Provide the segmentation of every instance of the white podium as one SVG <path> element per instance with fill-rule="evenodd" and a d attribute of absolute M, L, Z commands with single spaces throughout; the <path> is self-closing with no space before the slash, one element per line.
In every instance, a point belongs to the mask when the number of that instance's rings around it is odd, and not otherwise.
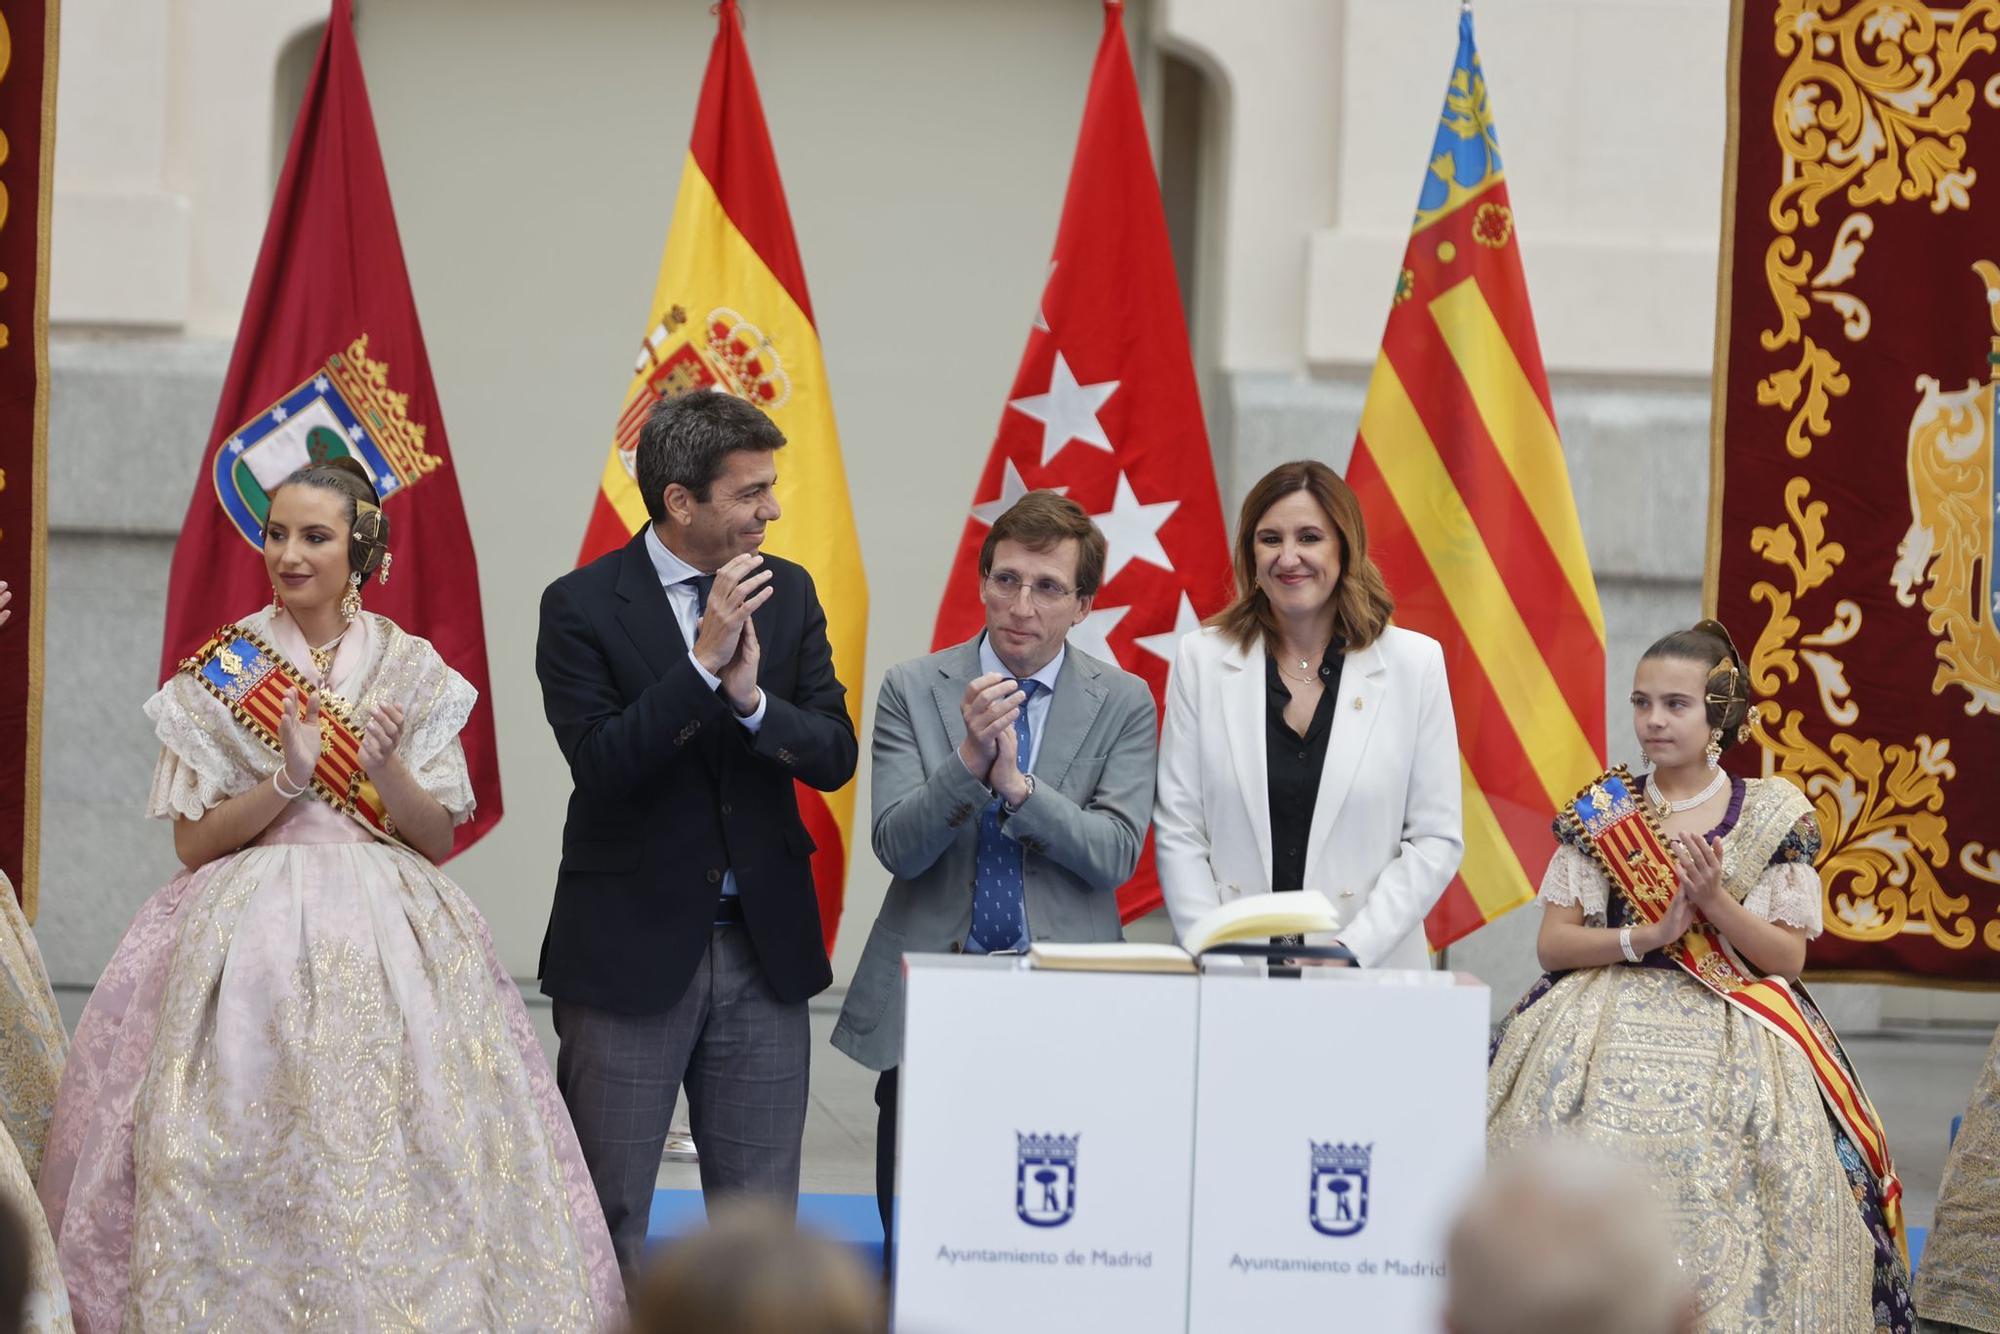
<path fill-rule="evenodd" d="M 1019 959 L 909 955 L 904 1058 L 899 1079 L 899 1154 L 895 1300 L 897 1329 L 954 1334 L 1135 1330 L 1164 1334 L 1185 1330 L 1194 1105 L 1197 980 L 1194 976 L 1034 971 Z"/>
<path fill-rule="evenodd" d="M 1457 1207 L 1483 1170 L 1489 991 L 1483 985 L 1449 973 L 1308 968 L 1296 979 L 1266 978 L 1261 962 L 1207 960 L 1200 986 L 1196 1144 L 1188 1328 L 1192 1331 L 1436 1330 L 1443 1307 L 1445 1235 Z"/>
<path fill-rule="evenodd" d="M 1452 1214 L 1483 1169 L 1487 988 L 1454 974 L 1307 968 L 1300 977 L 1271 978 L 1262 962 L 1210 957 L 1196 975 L 1034 970 L 1019 958 L 912 955 L 906 959 L 908 993 L 899 1107 L 899 1199 L 895 1256 L 896 1329 L 937 1334 L 1144 1330 L 1151 1334 L 1347 1329 L 1435 1330 L 1442 1305 L 1444 1237 Z"/>

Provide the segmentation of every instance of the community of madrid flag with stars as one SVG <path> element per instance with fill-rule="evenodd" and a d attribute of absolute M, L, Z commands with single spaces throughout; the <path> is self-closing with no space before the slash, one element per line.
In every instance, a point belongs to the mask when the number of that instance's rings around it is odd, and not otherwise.
<path fill-rule="evenodd" d="M 1465 856 L 1459 873 L 1426 922 L 1429 943 L 1438 949 L 1533 898 L 1533 885 L 1553 848 L 1550 824 L 1556 807 L 1600 772 L 1604 745 L 1604 625 L 1551 408 L 1470 11 L 1460 15 L 1459 50 L 1347 476 L 1368 516 L 1370 548 L 1396 597 L 1396 622 L 1442 641 L 1458 725 L 1464 789 Z"/>
<path fill-rule="evenodd" d="M 1108 541 L 1104 578 L 1090 612 L 1069 634 L 1069 643 L 1146 679 L 1160 703 L 1179 640 L 1226 603 L 1231 591 L 1230 560 L 1161 200 L 1118 3 L 1111 0 L 1106 17 L 1045 290 L 942 597 L 932 647 L 943 648 L 970 639 L 984 624 L 977 558 L 990 523 L 1030 489 L 1058 489 L 1085 507 Z M 1126 922 L 1161 905 L 1149 837 L 1138 871 L 1118 895 Z"/>
<path fill-rule="evenodd" d="M 788 440 L 778 457 L 780 518 L 762 550 L 805 566 L 821 590 L 833 660 L 858 732 L 867 617 L 867 588 L 827 380 L 805 277 L 734 0 L 722 2 L 655 291 L 578 563 L 588 562 L 625 544 L 649 519 L 634 473 L 639 430 L 653 404 L 666 395 L 727 391 L 749 400 L 769 415 Z M 801 814 L 817 848 L 811 861 L 826 945 L 831 951 L 840 918 L 856 796 L 852 783 L 832 795 L 797 785 Z"/>
<path fill-rule="evenodd" d="M 273 593 L 260 554 L 269 490 L 301 465 L 342 456 L 358 459 L 374 481 L 390 524 L 391 578 L 386 585 L 372 579 L 361 589 L 365 607 L 432 641 L 445 661 L 476 686 L 480 698 L 461 736 L 477 802 L 475 816 L 456 831 L 455 853 L 495 826 L 503 813 L 481 604 L 474 552 L 405 264 L 352 26 L 351 0 L 334 0 L 279 181 L 212 429 L 173 559 L 160 671 L 164 680 L 219 627 L 270 603 Z"/>

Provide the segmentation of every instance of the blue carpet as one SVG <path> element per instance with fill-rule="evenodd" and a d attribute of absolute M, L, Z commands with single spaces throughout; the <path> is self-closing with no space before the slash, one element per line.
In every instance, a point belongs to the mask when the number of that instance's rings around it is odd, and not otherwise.
<path fill-rule="evenodd" d="M 871 1194 L 801 1194 L 798 1215 L 801 1225 L 853 1248 L 871 1273 L 880 1271 L 883 1261 L 883 1238 L 876 1198 Z M 698 1190 L 656 1190 L 649 1218 L 648 1241 L 654 1244 L 700 1227 L 707 1220 L 701 1194 Z"/>

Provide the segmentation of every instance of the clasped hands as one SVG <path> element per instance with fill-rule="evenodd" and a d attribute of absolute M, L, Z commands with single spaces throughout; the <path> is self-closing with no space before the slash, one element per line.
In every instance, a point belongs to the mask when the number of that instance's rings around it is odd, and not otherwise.
<path fill-rule="evenodd" d="M 321 730 L 322 696 L 313 692 L 301 703 L 298 690 L 294 687 L 285 690 L 279 722 L 284 779 L 291 788 L 302 789 L 310 782 L 322 753 L 324 738 Z M 357 756 L 363 772 L 377 776 L 397 761 L 396 749 L 406 721 L 402 706 L 385 701 L 374 708 L 363 731 Z"/>
<path fill-rule="evenodd" d="M 716 571 L 692 650 L 697 663 L 720 680 L 719 691 L 738 717 L 749 718 L 761 703 L 757 677 L 761 650 L 752 614 L 771 597 L 773 572 L 759 567 L 764 563 L 761 554 L 750 552 L 735 556 Z"/>
<path fill-rule="evenodd" d="M 1720 839 L 1676 835 L 1668 840 L 1668 846 L 1675 859 L 1677 871 L 1677 889 L 1665 915 L 1656 923 L 1635 927 L 1633 933 L 1634 947 L 1643 953 L 1670 945 L 1686 934 L 1693 924 L 1697 913 L 1713 922 L 1723 899 L 1730 898 L 1722 886 L 1722 853 Z"/>
<path fill-rule="evenodd" d="M 987 673 L 970 682 L 962 698 L 961 711 L 966 733 L 958 754 L 970 773 L 1011 808 L 1018 808 L 1031 794 L 1027 779 L 1020 767 L 1015 725 L 1028 698 L 1014 679 L 998 673 Z"/>

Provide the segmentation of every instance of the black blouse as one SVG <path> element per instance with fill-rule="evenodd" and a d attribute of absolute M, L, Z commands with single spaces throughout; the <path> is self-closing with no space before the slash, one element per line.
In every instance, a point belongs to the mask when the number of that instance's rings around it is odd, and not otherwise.
<path fill-rule="evenodd" d="M 1325 762 L 1335 703 L 1340 684 L 1344 645 L 1337 637 L 1326 649 L 1318 674 L 1323 691 L 1304 735 L 1296 734 L 1283 716 L 1292 699 L 1275 657 L 1267 656 L 1267 784 L 1271 837 L 1272 891 L 1279 892 L 1302 890 L 1308 837 Z"/>

